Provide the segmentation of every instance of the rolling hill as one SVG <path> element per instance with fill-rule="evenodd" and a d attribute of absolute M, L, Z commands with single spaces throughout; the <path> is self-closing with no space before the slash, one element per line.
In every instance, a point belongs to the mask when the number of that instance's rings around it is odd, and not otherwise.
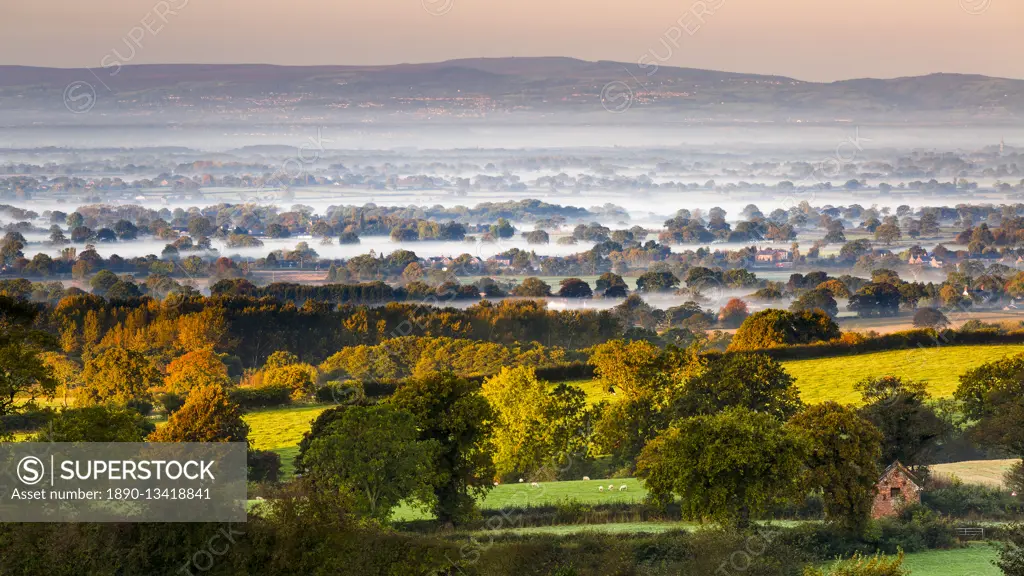
<path fill-rule="evenodd" d="M 927 119 L 933 122 L 960 119 L 1018 121 L 1024 118 L 1024 81 L 954 73 L 891 79 L 856 79 L 827 83 L 808 82 L 785 77 L 604 61 L 592 62 L 569 58 L 469 58 L 435 63 L 380 66 L 281 66 L 254 64 L 169 64 L 77 69 L 0 66 L 0 111 L 54 109 L 75 84 L 95 92 L 97 109 L 136 111 L 175 107 L 220 114 L 269 110 L 294 114 L 316 110 L 331 114 L 357 117 L 370 111 L 431 112 L 434 116 L 457 115 L 492 117 L 513 113 L 601 113 L 597 118 L 609 121 L 606 111 L 634 110 L 633 120 L 643 117 L 677 120 L 683 115 L 712 119 L 752 119 L 784 121 L 794 118 L 825 121 L 844 119 L 853 121 Z"/>

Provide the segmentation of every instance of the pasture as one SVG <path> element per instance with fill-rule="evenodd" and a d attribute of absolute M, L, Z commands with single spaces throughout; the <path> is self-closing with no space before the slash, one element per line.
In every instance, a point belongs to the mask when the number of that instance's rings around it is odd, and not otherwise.
<path fill-rule="evenodd" d="M 1004 460 L 980 460 L 941 464 L 930 466 L 931 474 L 943 476 L 954 476 L 968 484 L 982 484 L 991 486 L 1002 487 L 1004 483 L 1004 475 L 1018 459 L 1006 459 Z"/>
<path fill-rule="evenodd" d="M 498 485 L 478 501 L 482 510 L 511 510 L 519 508 L 546 506 L 569 502 L 581 504 L 638 503 L 642 501 L 647 493 L 640 481 L 634 478 L 602 479 L 554 482 L 542 482 L 536 487 L 531 486 L 531 482 Z M 423 519 L 433 517 L 428 512 L 403 503 L 395 512 L 394 519 L 400 521 Z M 626 490 L 620 491 L 622 485 L 628 486 Z M 599 491 L 599 486 L 604 486 L 604 491 Z M 615 486 L 613 490 L 608 489 L 609 485 Z"/>
<path fill-rule="evenodd" d="M 904 566 L 909 569 L 912 576 L 1001 576 L 1001 570 L 992 563 L 998 556 L 996 549 L 991 544 L 979 542 L 966 547 L 946 550 L 933 550 L 905 555 Z"/>
<path fill-rule="evenodd" d="M 255 411 L 244 414 L 243 418 L 250 426 L 250 438 L 255 449 L 272 451 L 280 454 L 282 476 L 286 478 L 293 474 L 293 460 L 298 452 L 298 445 L 305 432 L 309 431 L 313 420 L 322 412 L 328 409 L 332 405 L 295 405 Z"/>
<path fill-rule="evenodd" d="M 865 378 L 892 375 L 924 381 L 933 397 L 940 398 L 951 396 L 959 383 L 959 376 L 971 369 L 1006 356 L 1024 352 L 1024 345 L 980 345 L 976 346 L 945 346 L 881 352 L 849 356 L 783 362 L 784 369 L 795 378 L 803 400 L 809 403 L 818 403 L 830 400 L 842 403 L 860 403 L 860 396 L 853 388 L 855 383 Z"/>
<path fill-rule="evenodd" d="M 1024 353 L 1024 345 L 1003 345 L 949 346 L 879 352 L 857 355 L 782 362 L 783 368 L 794 377 L 803 401 L 814 404 L 830 400 L 845 404 L 860 404 L 860 395 L 854 391 L 854 384 L 865 378 L 892 375 L 924 381 L 934 398 L 950 397 L 958 385 L 960 375 L 969 370 L 1009 355 Z M 585 390 L 591 405 L 603 401 L 614 402 L 618 397 L 609 391 L 596 379 L 565 382 Z"/>

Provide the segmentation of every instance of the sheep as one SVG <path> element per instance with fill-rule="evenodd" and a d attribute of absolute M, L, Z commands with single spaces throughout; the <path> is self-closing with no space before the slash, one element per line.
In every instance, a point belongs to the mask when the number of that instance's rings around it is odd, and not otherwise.
<path fill-rule="evenodd" d="M 619 491 L 623 491 L 627 490 L 628 486 L 624 484 L 619 487 Z"/>
<path fill-rule="evenodd" d="M 599 486 L 599 492 L 604 492 L 604 486 Z"/>
<path fill-rule="evenodd" d="M 608 486 L 608 490 L 611 491 L 615 489 L 614 485 L 613 484 L 609 484 Z"/>
<path fill-rule="evenodd" d="M 523 477 L 522 479 L 521 477 L 519 480 L 519 483 L 523 483 L 524 481 Z"/>
<path fill-rule="evenodd" d="M 539 483 L 535 482 L 531 482 L 531 487 L 532 487 L 536 488 L 540 486 Z"/>
<path fill-rule="evenodd" d="M 492 484 L 497 487 L 498 485 L 499 487 L 499 482 L 496 481 Z"/>
<path fill-rule="evenodd" d="M 590 479 L 590 477 L 589 476 L 585 476 L 581 479 L 584 481 L 589 481 Z"/>
<path fill-rule="evenodd" d="M 255 500 L 260 501 L 264 501 L 264 498 L 259 496 L 258 495 L 255 499 Z"/>

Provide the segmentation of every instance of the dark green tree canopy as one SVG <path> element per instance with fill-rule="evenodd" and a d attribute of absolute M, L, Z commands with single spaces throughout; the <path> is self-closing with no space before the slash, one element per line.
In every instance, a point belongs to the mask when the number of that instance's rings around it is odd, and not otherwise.
<path fill-rule="evenodd" d="M 948 425 L 928 402 L 929 396 L 923 383 L 892 376 L 869 378 L 854 385 L 866 403 L 860 410 L 860 414 L 875 425 L 883 435 L 881 459 L 880 464 L 887 465 L 897 460 L 908 466 L 916 466 L 924 463 L 927 454 L 948 431 Z"/>
<path fill-rule="evenodd" d="M 960 383 L 954 395 L 956 399 L 962 402 L 962 409 L 966 417 L 977 422 L 974 432 L 975 438 L 982 444 L 1000 448 L 1018 456 L 1024 456 L 1024 353 L 989 363 L 968 371 L 960 377 Z"/>
<path fill-rule="evenodd" d="M 416 495 L 423 499 L 428 499 L 433 475 L 432 465 L 439 446 L 437 440 L 420 440 L 415 417 L 393 405 L 382 404 L 371 406 L 354 406 L 342 411 L 316 436 L 311 437 L 303 456 L 305 477 L 315 488 L 346 492 L 360 514 L 385 522 L 400 502 Z"/>
<path fill-rule="evenodd" d="M 869 519 L 878 478 L 878 462 L 881 456 L 882 435 L 872 423 L 862 417 L 852 408 L 833 402 L 827 402 L 806 408 L 786 424 L 803 436 L 807 443 L 806 478 L 808 488 L 821 492 L 826 518 L 846 524 L 849 528 L 862 529 Z"/>
<path fill-rule="evenodd" d="M 672 399 L 671 413 L 676 417 L 685 417 L 714 414 L 730 408 L 743 408 L 771 415 L 783 421 L 795 414 L 804 407 L 794 380 L 777 361 L 765 355 L 740 353 L 719 354 L 713 353 L 706 356 L 704 365 L 699 369 L 692 369 L 692 374 L 684 380 Z"/>
<path fill-rule="evenodd" d="M 637 476 L 643 479 L 655 501 L 667 502 L 671 495 L 677 496 L 684 512 L 689 518 L 715 520 L 745 527 L 753 516 L 768 510 L 771 506 L 791 500 L 802 495 L 802 470 L 805 451 L 803 439 L 786 429 L 774 416 L 742 408 L 731 408 L 713 415 L 699 416 L 678 421 L 644 448 L 637 465 Z"/>
<path fill-rule="evenodd" d="M 448 371 L 405 383 L 389 400 L 396 406 L 414 415 L 417 419 L 421 440 L 438 442 L 439 449 L 432 465 L 437 473 L 433 488 L 435 514 L 443 524 L 451 524 L 466 519 L 475 508 L 474 495 L 486 493 L 493 485 L 494 468 L 487 442 L 493 417 L 489 403 L 479 392 L 481 386 L 458 377 Z"/>

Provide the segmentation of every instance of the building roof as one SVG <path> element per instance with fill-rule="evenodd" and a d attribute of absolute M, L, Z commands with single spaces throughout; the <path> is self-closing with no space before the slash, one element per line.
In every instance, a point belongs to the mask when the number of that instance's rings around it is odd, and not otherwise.
<path fill-rule="evenodd" d="M 905 476 L 919 489 L 921 488 L 918 478 L 908 469 L 897 460 L 888 466 L 883 472 L 879 478 L 878 482 L 880 483 L 897 471 L 901 472 Z"/>

